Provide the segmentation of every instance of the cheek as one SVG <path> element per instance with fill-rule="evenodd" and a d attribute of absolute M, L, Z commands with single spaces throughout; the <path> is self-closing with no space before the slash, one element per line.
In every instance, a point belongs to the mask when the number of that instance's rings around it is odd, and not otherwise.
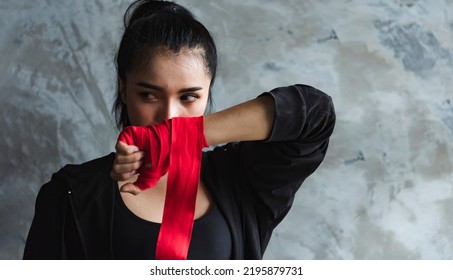
<path fill-rule="evenodd" d="M 155 121 L 156 110 L 153 110 L 153 108 L 149 108 L 152 106 L 146 106 L 143 104 L 139 104 L 133 103 L 128 106 L 128 115 L 132 126 L 145 126 L 152 125 Z"/>
<path fill-rule="evenodd" d="M 198 111 L 199 115 L 203 115 L 205 113 L 207 106 L 207 102 L 204 103 L 204 105 L 203 103 L 201 107 L 200 105 L 199 112 Z"/>
<path fill-rule="evenodd" d="M 191 111 L 191 115 L 196 116 L 202 116 L 205 112 L 207 105 L 207 100 L 203 100 L 202 102 L 198 102 L 192 109 Z"/>
<path fill-rule="evenodd" d="M 204 113 L 207 107 L 209 99 L 209 93 L 206 93 L 203 97 L 200 103 L 198 104 L 200 112 L 202 113 L 200 114 L 204 114 Z"/>

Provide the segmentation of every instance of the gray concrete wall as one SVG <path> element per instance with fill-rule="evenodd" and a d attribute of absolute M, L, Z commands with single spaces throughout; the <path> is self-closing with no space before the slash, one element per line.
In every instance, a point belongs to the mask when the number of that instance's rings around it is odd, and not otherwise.
<path fill-rule="evenodd" d="M 214 34 L 220 53 L 219 74 L 215 88 L 215 101 L 217 110 L 239 103 L 277 86 L 298 83 L 306 83 L 322 89 L 334 98 L 338 120 L 326 160 L 315 174 L 305 182 L 297 196 L 293 210 L 275 232 L 265 257 L 269 259 L 453 259 L 453 95 L 453 2 L 449 0 L 290 1 L 226 0 L 186 0 L 179 3 L 187 4 Z M 25 239 L 33 214 L 36 195 L 41 185 L 50 179 L 51 174 L 67 163 L 79 163 L 112 152 L 116 136 L 110 111 L 115 90 L 114 52 L 121 34 L 121 17 L 129 2 L 120 0 L 72 1 L 25 1 L 1 0 L 0 5 L 0 129 L 0 259 L 21 259 Z"/>

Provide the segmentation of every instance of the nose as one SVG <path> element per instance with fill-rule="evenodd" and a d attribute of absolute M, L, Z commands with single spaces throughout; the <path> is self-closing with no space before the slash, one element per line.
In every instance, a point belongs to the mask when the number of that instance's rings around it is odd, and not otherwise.
<path fill-rule="evenodd" d="M 173 118 L 178 116 L 178 107 L 176 103 L 176 102 L 170 100 L 164 103 L 163 106 L 160 116 L 160 121 L 162 121 Z"/>

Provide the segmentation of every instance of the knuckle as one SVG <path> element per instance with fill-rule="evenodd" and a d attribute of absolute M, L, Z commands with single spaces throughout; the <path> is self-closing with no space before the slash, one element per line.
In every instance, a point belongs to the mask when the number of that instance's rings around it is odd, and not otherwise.
<path fill-rule="evenodd" d="M 115 163 L 112 167 L 112 173 L 120 173 L 119 170 L 120 172 L 119 168 L 120 169 L 118 165 L 116 164 Z"/>
<path fill-rule="evenodd" d="M 111 172 L 110 176 L 113 180 L 118 181 L 122 180 L 119 175 L 120 174 L 114 173 L 116 172 Z"/>
<path fill-rule="evenodd" d="M 140 162 L 134 162 L 136 163 L 132 164 L 132 169 L 135 170 L 139 169 L 141 165 Z"/>
<path fill-rule="evenodd" d="M 142 154 L 138 153 L 137 153 L 135 154 L 134 155 L 134 161 L 139 161 L 143 158 Z"/>

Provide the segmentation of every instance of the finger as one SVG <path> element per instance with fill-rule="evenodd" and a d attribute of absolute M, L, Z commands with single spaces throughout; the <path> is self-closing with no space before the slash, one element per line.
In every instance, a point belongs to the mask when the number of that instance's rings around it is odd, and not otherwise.
<path fill-rule="evenodd" d="M 134 163 L 143 160 L 144 156 L 144 152 L 142 151 L 137 151 L 139 152 L 134 152 L 136 153 L 126 155 L 117 153 L 115 156 L 115 163 L 122 164 Z"/>
<path fill-rule="evenodd" d="M 110 175 L 111 179 L 115 181 L 126 181 L 133 177 L 135 174 L 133 172 L 119 173 L 118 173 L 113 170 L 111 170 Z"/>
<path fill-rule="evenodd" d="M 125 143 L 121 141 L 117 141 L 115 148 L 116 150 L 115 159 L 115 163 L 123 164 L 124 163 L 131 163 L 136 162 L 144 158 L 144 153 L 143 151 L 139 151 L 137 146 L 132 145 L 128 145 Z"/>
<path fill-rule="evenodd" d="M 136 195 L 142 192 L 142 190 L 133 184 L 131 183 L 126 183 L 125 185 L 121 186 L 120 191 L 122 192 L 129 193 L 135 195 Z"/>
<path fill-rule="evenodd" d="M 121 141 L 117 141 L 115 148 L 118 154 L 126 155 L 130 155 L 135 153 L 139 151 L 138 147 L 133 145 L 128 145 L 125 143 Z"/>
<path fill-rule="evenodd" d="M 136 161 L 138 162 L 128 163 L 120 163 L 114 162 L 114 164 L 112 166 L 112 171 L 116 173 L 132 173 L 140 168 L 143 162 L 141 161 Z"/>

